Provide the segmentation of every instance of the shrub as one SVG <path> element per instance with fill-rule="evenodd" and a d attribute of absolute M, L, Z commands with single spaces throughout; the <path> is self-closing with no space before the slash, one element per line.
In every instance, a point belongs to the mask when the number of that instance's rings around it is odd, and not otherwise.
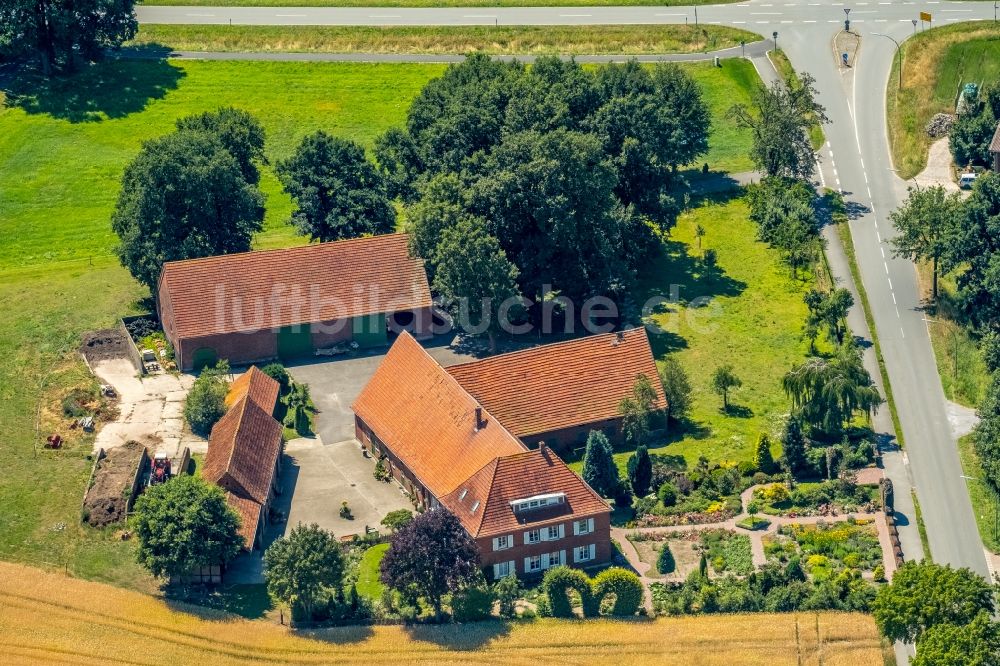
<path fill-rule="evenodd" d="M 790 498 L 788 489 L 784 484 L 778 483 L 772 483 L 757 490 L 756 493 L 762 500 L 770 504 L 774 504 L 786 501 Z"/>
<path fill-rule="evenodd" d="M 642 604 L 644 590 L 641 580 L 634 572 L 618 567 L 614 567 L 600 572 L 593 580 L 594 597 L 599 600 L 610 594 L 615 594 L 615 601 L 610 611 L 613 616 L 629 616 L 634 615 Z"/>
<path fill-rule="evenodd" d="M 521 587 L 520 582 L 516 576 L 506 576 L 495 583 L 494 588 L 494 593 L 499 603 L 499 613 L 501 618 L 510 619 L 516 617 L 516 603 L 521 594 Z"/>
<path fill-rule="evenodd" d="M 227 361 L 220 361 L 215 368 L 206 368 L 195 381 L 185 401 L 183 412 L 188 425 L 194 433 L 205 436 L 209 434 L 213 426 L 225 413 L 225 397 L 228 391 L 228 384 L 226 376 L 230 370 Z"/>
<path fill-rule="evenodd" d="M 495 596 L 491 589 L 482 587 L 471 587 L 459 591 L 453 594 L 451 603 L 453 619 L 457 622 L 470 622 L 479 621 L 489 618 L 492 614 L 492 608 Z"/>
<path fill-rule="evenodd" d="M 752 461 L 747 461 L 743 460 L 745 461 L 741 461 L 737 464 L 737 468 L 741 475 L 741 476 L 750 477 L 754 475 L 758 470 Z"/>
<path fill-rule="evenodd" d="M 542 582 L 542 588 L 548 600 L 549 609 L 553 617 L 567 618 L 575 616 L 567 594 L 570 589 L 577 591 L 581 598 L 584 617 L 592 617 L 598 615 L 590 580 L 584 572 L 562 565 L 550 568 L 546 573 Z"/>
<path fill-rule="evenodd" d="M 657 496 L 660 502 L 666 507 L 674 506 L 676 504 L 678 492 L 677 488 L 673 483 L 668 481 L 663 483 L 657 490 Z"/>
<path fill-rule="evenodd" d="M 263 373 L 278 382 L 281 388 L 281 393 L 284 394 L 290 386 L 291 382 L 290 376 L 284 366 L 280 363 L 271 363 L 260 369 Z"/>
<path fill-rule="evenodd" d="M 413 521 L 413 514 L 410 510 L 404 509 L 390 511 L 379 523 L 395 532 L 404 527 Z"/>
<path fill-rule="evenodd" d="M 661 547 L 657 557 L 656 568 L 659 574 L 666 574 L 673 573 L 676 568 L 676 564 L 668 543 L 664 542 Z"/>
<path fill-rule="evenodd" d="M 373 473 L 374 478 L 379 481 L 387 483 L 391 481 L 392 478 L 390 469 L 385 463 L 383 458 L 380 458 L 376 464 Z"/>

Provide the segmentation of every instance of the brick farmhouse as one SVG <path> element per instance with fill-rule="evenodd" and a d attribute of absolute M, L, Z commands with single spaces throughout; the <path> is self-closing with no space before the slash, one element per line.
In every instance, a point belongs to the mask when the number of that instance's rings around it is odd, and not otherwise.
<path fill-rule="evenodd" d="M 263 529 L 266 525 L 270 504 L 277 491 L 277 482 L 282 446 L 282 426 L 273 416 L 280 388 L 278 383 L 253 366 L 232 384 L 225 400 L 227 411 L 211 430 L 202 478 L 223 488 L 228 504 L 241 516 L 241 536 L 248 551 L 260 545 Z"/>
<path fill-rule="evenodd" d="M 445 508 L 454 513 L 478 545 L 483 566 L 495 578 L 510 575 L 530 577 L 560 563 L 585 567 L 604 564 L 613 556 L 610 541 L 610 509 L 606 502 L 564 463 L 544 438 L 572 437 L 598 426 L 618 432 L 617 402 L 629 394 L 639 373 L 656 377 L 656 369 L 644 330 L 584 338 L 443 369 L 412 336 L 402 333 L 354 404 L 356 435 L 366 450 L 389 467 L 393 477 L 410 493 L 419 509 Z M 666 405 L 658 389 L 658 408 Z"/>
<path fill-rule="evenodd" d="M 666 403 L 654 358 L 644 329 L 636 328 L 620 332 L 589 336 L 500 355 L 446 368 L 463 388 L 499 419 L 513 434 L 531 448 L 542 442 L 562 454 L 584 446 L 590 430 L 602 430 L 614 444 L 621 441 L 621 419 L 617 407 L 622 398 L 629 396 L 639 375 L 646 375 L 657 392 L 655 409 L 665 414 Z M 665 416 L 659 423 L 666 428 Z"/>
<path fill-rule="evenodd" d="M 430 290 L 422 261 L 409 256 L 407 235 L 390 234 L 379 236 L 282 249 L 242 253 L 166 263 L 160 276 L 157 292 L 157 309 L 165 334 L 173 346 L 179 368 L 190 371 L 226 358 L 235 366 L 274 359 L 289 360 L 311 355 L 315 350 L 353 341 L 366 348 L 388 344 L 390 336 L 405 328 L 420 338 L 429 336 L 432 324 Z"/>

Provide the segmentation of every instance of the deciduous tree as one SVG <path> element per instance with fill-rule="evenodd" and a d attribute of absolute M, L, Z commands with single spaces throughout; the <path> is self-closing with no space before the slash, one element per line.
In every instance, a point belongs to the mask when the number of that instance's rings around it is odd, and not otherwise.
<path fill-rule="evenodd" d="M 995 611 L 993 589 L 985 579 L 968 569 L 954 569 L 925 560 L 920 562 L 907 562 L 895 572 L 891 583 L 881 588 L 872 606 L 872 612 L 882 634 L 890 640 L 919 641 L 925 632 L 935 626 L 947 624 L 962 626 L 970 624 L 983 612 L 990 616 Z"/>
<path fill-rule="evenodd" d="M 164 262 L 249 251 L 253 234 L 261 229 L 264 212 L 264 197 L 255 185 L 247 182 L 237 161 L 219 139 L 203 131 L 182 130 L 145 142 L 140 152 L 125 169 L 121 189 L 112 218 L 112 228 L 121 240 L 115 251 L 122 265 L 154 294 Z"/>
<path fill-rule="evenodd" d="M 258 165 L 268 163 L 264 153 L 265 131 L 259 121 L 247 111 L 230 107 L 223 107 L 215 111 L 183 117 L 176 122 L 177 130 L 202 131 L 216 137 L 236 160 L 246 181 L 255 185 L 259 182 L 259 174 Z"/>
<path fill-rule="evenodd" d="M 496 334 L 520 318 L 522 307 L 517 284 L 518 270 L 508 259 L 496 238 L 490 235 L 483 221 L 472 218 L 458 220 L 454 227 L 444 230 L 436 251 L 438 261 L 433 286 L 448 302 L 467 332 L 480 331 L 488 335 L 491 354 L 496 352 Z"/>
<path fill-rule="evenodd" d="M 895 256 L 905 257 L 913 261 L 931 261 L 933 268 L 933 282 L 932 292 L 933 298 L 937 300 L 938 292 L 939 262 L 944 255 L 949 243 L 949 237 L 961 211 L 962 201 L 958 193 L 948 194 L 942 185 L 925 188 L 910 188 L 908 198 L 904 205 L 890 213 L 890 220 L 898 233 L 890 241 Z"/>
<path fill-rule="evenodd" d="M 860 351 L 855 344 L 848 342 L 840 348 L 833 358 L 812 358 L 789 371 L 782 380 L 783 388 L 804 421 L 821 432 L 832 435 L 840 433 L 856 412 L 860 411 L 870 416 L 882 402 L 881 395 L 863 364 Z"/>
<path fill-rule="evenodd" d="M 728 114 L 739 126 L 750 129 L 753 139 L 751 157 L 757 169 L 770 176 L 806 179 L 812 177 L 816 164 L 816 155 L 810 143 L 809 128 L 814 122 L 829 123 L 823 106 L 816 102 L 815 78 L 808 74 L 803 74 L 797 84 L 791 77 L 783 81 L 775 81 L 768 87 L 759 89 L 752 95 L 752 108 L 742 104 L 733 105 Z"/>
<path fill-rule="evenodd" d="M 227 362 L 221 361 L 214 367 L 204 368 L 194 383 L 184 402 L 183 413 L 186 421 L 193 432 L 207 437 L 215 423 L 226 413 L 225 398 L 229 388 L 228 380 L 229 366 Z"/>
<path fill-rule="evenodd" d="M 474 583 L 480 575 L 478 550 L 475 543 L 455 517 L 445 509 L 439 508 L 419 515 L 410 523 L 391 536 L 389 547 L 380 565 L 380 578 L 384 584 L 397 590 L 414 589 L 428 601 L 440 619 L 442 612 L 442 597 Z"/>
<path fill-rule="evenodd" d="M 226 564 L 240 552 L 243 542 L 239 534 L 240 518 L 228 505 L 223 490 L 196 477 L 182 475 L 163 483 L 149 487 L 136 501 L 130 521 L 138 541 L 137 557 L 140 564 L 148 568 L 154 576 L 172 577 L 187 574 L 198 568 Z"/>
<path fill-rule="evenodd" d="M 15 56 L 32 55 L 38 58 L 43 73 L 47 76 L 57 69 L 73 67 L 75 58 L 95 60 L 102 56 L 104 49 L 117 47 L 135 36 L 138 26 L 134 12 L 135 0 L 5 0 L 0 5 L 0 50 Z"/>
<path fill-rule="evenodd" d="M 934 625 L 925 631 L 917 643 L 916 655 L 912 661 L 913 666 L 996 666 L 1000 661 L 1000 629 L 986 613 L 980 613 L 970 624 L 960 625 L 947 623 Z"/>
<path fill-rule="evenodd" d="M 729 410 L 729 392 L 742 386 L 742 380 L 736 375 L 732 365 L 727 364 L 717 368 L 712 377 L 712 388 L 723 400 L 723 409 Z"/>
<path fill-rule="evenodd" d="M 395 229 L 396 214 L 388 195 L 383 177 L 366 157 L 363 148 L 353 141 L 332 136 L 320 130 L 305 137 L 291 157 L 277 164 L 276 171 L 285 189 L 298 206 L 292 215 L 292 222 L 301 233 L 321 242 L 333 241 L 389 233 Z"/>
<path fill-rule="evenodd" d="M 664 361 L 659 371 L 667 405 L 666 411 L 668 418 L 677 421 L 684 419 L 690 411 L 692 403 L 692 388 L 687 374 L 680 362 L 674 356 L 668 356 Z"/>
<path fill-rule="evenodd" d="M 333 534 L 320 528 L 317 524 L 303 525 L 299 524 L 293 528 L 289 534 L 274 541 L 264 553 L 264 576 L 269 594 L 291 607 L 299 607 L 310 618 L 325 589 L 341 587 L 344 570 L 344 559 L 339 543 Z"/>

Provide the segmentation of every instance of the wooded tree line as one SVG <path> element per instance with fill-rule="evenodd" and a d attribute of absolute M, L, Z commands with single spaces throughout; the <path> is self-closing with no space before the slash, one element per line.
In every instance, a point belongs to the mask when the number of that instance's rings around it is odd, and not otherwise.
<path fill-rule="evenodd" d="M 490 296 L 494 290 L 508 296 L 515 290 L 536 304 L 546 296 L 546 287 L 572 300 L 599 294 L 621 299 L 640 262 L 651 248 L 656 232 L 672 228 L 682 205 L 676 193 L 678 170 L 707 152 L 709 115 L 697 84 L 674 65 L 641 66 L 636 62 L 607 65 L 591 70 L 553 57 L 540 59 L 531 68 L 478 55 L 450 68 L 442 77 L 429 83 L 410 107 L 405 127 L 392 129 L 376 141 L 375 154 L 393 195 L 407 203 L 407 221 L 414 253 L 426 259 L 429 272 L 446 296 Z M 492 272 L 498 279 L 483 285 L 456 284 L 453 279 L 438 280 L 442 273 L 454 276 L 456 262 L 498 256 L 498 249 L 510 263 L 495 260 Z M 464 225 L 464 238 L 473 235 L 468 257 L 458 257 L 447 232 Z"/>
<path fill-rule="evenodd" d="M 949 145 L 956 164 L 962 167 L 977 166 L 990 168 L 992 164 L 992 157 L 989 151 L 989 146 L 996 130 L 997 124 L 1000 120 L 1000 82 L 983 87 L 974 101 L 970 102 L 965 112 L 958 116 L 949 134 Z"/>

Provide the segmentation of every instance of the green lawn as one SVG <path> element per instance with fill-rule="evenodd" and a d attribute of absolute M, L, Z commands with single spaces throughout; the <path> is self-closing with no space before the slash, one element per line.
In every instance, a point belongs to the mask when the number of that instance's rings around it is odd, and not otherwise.
<path fill-rule="evenodd" d="M 639 302 L 658 294 L 669 295 L 674 284 L 680 301 L 667 304 L 663 311 L 651 316 L 663 333 L 650 333 L 654 356 L 661 361 L 667 353 L 676 355 L 688 373 L 695 392 L 690 428 L 650 447 L 650 453 L 682 455 L 692 467 L 702 454 L 714 461 L 751 460 L 759 434 L 768 433 L 775 442 L 791 405 L 780 387 L 781 377 L 792 365 L 805 359 L 809 345 L 800 337 L 807 310 L 801 298 L 814 282 L 811 275 L 802 274 L 795 280 L 780 261 L 777 252 L 754 240 L 757 232 L 742 198 L 705 200 L 683 215 L 660 256 L 643 273 Z M 744 385 L 730 396 L 735 408 L 730 415 L 721 411 L 721 399 L 710 388 L 711 374 L 723 363 L 731 363 Z M 716 251 L 719 268 L 707 271 L 700 259 L 693 231 L 699 223 L 706 231 L 702 247 Z M 630 451 L 614 455 L 623 474 Z M 774 443 L 772 453 L 779 456 L 781 447 Z M 579 471 L 583 464 L 578 461 L 571 466 Z"/>
<path fill-rule="evenodd" d="M 359 595 L 375 600 L 381 600 L 384 588 L 379 576 L 379 565 L 389 546 L 388 542 L 370 547 L 365 551 L 359 564 L 357 587 Z"/>
<path fill-rule="evenodd" d="M 987 22 L 970 22 L 944 26 L 920 33 L 902 44 L 903 63 L 902 87 L 900 91 L 897 65 L 893 67 L 887 89 L 887 105 L 889 120 L 889 135 L 893 160 L 901 178 L 909 179 L 919 173 L 926 165 L 927 153 L 931 140 L 923 130 L 931 117 L 938 112 L 953 113 L 960 88 L 966 82 L 982 83 L 1000 78 L 1000 26 Z"/>
<path fill-rule="evenodd" d="M 752 43 L 760 37 L 747 31 L 721 26 L 702 26 L 671 24 L 653 25 L 547 26 L 240 26 L 144 24 L 129 46 L 163 45 L 181 51 L 347 52 L 429 54 L 463 54 L 474 52 L 493 54 L 540 55 L 687 53 L 722 49 L 738 45 L 741 40 Z"/>
<path fill-rule="evenodd" d="M 0 105 L 0 317 L 0 424 L 5 439 L 0 454 L 0 558 L 59 568 L 79 576 L 149 590 L 153 583 L 133 561 L 132 543 L 79 526 L 80 501 L 91 467 L 89 440 L 56 452 L 36 450 L 35 414 L 42 398 L 59 400 L 62 386 L 87 375 L 74 352 L 84 331 L 111 326 L 119 316 L 140 311 L 145 293 L 117 263 L 111 252 L 115 240 L 108 226 L 123 167 L 138 151 L 143 140 L 169 132 L 178 117 L 231 103 L 257 114 L 267 131 L 267 155 L 272 162 L 287 155 L 302 135 L 320 128 L 370 144 L 380 132 L 403 121 L 410 100 L 428 80 L 444 71 L 439 65 L 209 62 L 205 61 L 118 61 L 90 67 L 71 80 L 33 88 L 25 82 L 11 87 L 15 93 Z M 748 134 L 731 129 L 720 116 L 731 102 L 744 98 L 756 77 L 749 63 L 728 63 L 720 71 L 707 64 L 689 66 L 689 71 L 703 84 L 716 121 L 710 164 L 737 170 L 747 168 Z M 303 242 L 285 222 L 292 206 L 268 168 L 261 179 L 268 197 L 266 227 L 254 243 L 260 248 Z M 709 246 L 714 246 L 713 229 L 721 232 L 724 221 L 709 220 Z"/>

